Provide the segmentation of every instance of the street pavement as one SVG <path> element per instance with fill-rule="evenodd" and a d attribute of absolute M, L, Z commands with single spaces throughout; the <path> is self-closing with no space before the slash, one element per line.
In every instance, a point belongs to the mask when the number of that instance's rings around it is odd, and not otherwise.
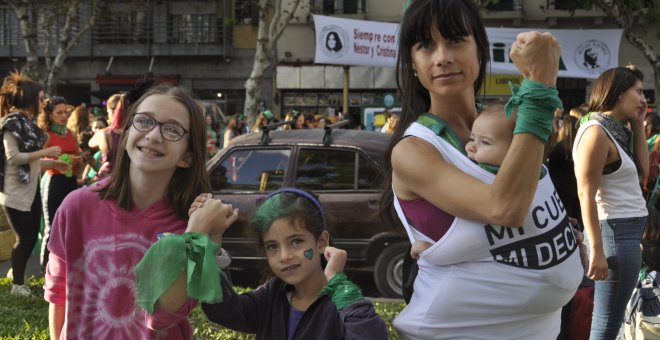
<path fill-rule="evenodd" d="M 26 277 L 35 276 L 42 276 L 39 261 L 39 254 L 32 254 L 29 259 L 26 270 Z M 0 277 L 5 277 L 7 273 L 11 267 L 11 260 L 0 261 Z"/>

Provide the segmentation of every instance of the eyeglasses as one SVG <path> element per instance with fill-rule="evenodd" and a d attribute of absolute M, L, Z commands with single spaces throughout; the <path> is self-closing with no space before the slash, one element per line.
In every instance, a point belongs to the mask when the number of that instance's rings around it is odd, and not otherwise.
<path fill-rule="evenodd" d="M 175 123 L 162 123 L 157 121 L 152 117 L 144 113 L 135 113 L 132 117 L 132 124 L 135 129 L 141 132 L 148 132 L 154 129 L 158 125 L 160 126 L 160 130 L 161 136 L 165 139 L 169 141 L 175 142 L 183 138 L 189 132 L 179 124 Z"/>

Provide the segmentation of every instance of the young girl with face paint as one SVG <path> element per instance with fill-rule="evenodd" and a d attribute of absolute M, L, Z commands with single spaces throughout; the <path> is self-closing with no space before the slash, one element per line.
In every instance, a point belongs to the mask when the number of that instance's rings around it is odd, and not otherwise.
<path fill-rule="evenodd" d="M 239 295 L 235 293 L 227 276 L 222 275 L 222 302 L 202 305 L 204 311 L 210 320 L 223 326 L 237 331 L 256 334 L 257 339 L 387 339 L 387 331 L 384 321 L 377 315 L 371 302 L 363 298 L 359 287 L 350 281 L 343 272 L 347 256 L 345 251 L 329 246 L 330 238 L 322 208 L 318 200 L 308 193 L 297 189 L 288 188 L 277 191 L 268 196 L 257 210 L 251 224 L 258 234 L 270 267 L 275 276 L 254 291 Z M 209 234 L 213 240 L 219 243 L 228 224 L 223 220 L 214 231 L 195 228 L 198 232 Z M 192 210 L 214 209 L 213 205 L 218 204 L 216 200 L 199 197 Z M 199 212 L 194 210 L 191 219 Z M 328 262 L 323 269 L 323 260 Z"/>
<path fill-rule="evenodd" d="M 201 108 L 196 100 L 184 89 L 167 85 L 159 85 L 150 89 L 127 110 L 129 115 L 119 142 L 114 170 L 110 177 L 90 187 L 74 191 L 65 198 L 54 219 L 49 244 L 50 256 L 45 275 L 45 299 L 50 303 L 49 314 L 51 339 L 191 339 L 193 330 L 187 318 L 197 302 L 188 298 L 175 310 L 169 310 L 156 305 L 147 316 L 135 301 L 136 279 L 135 267 L 149 247 L 164 233 L 179 234 L 185 232 L 187 224 L 195 224 L 200 228 L 211 228 L 204 223 L 224 223 L 228 209 L 226 205 L 216 206 L 214 211 L 204 210 L 195 213 L 195 218 L 188 220 L 188 209 L 200 193 L 210 191 L 210 183 L 204 167 L 205 151 L 205 126 Z M 218 211 L 226 212 L 224 216 L 213 215 Z"/>

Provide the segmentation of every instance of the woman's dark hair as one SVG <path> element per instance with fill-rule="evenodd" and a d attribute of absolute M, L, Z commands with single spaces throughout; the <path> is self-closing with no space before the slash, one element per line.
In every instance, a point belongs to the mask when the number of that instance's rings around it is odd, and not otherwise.
<path fill-rule="evenodd" d="M 187 141 L 191 167 L 177 167 L 172 176 L 165 192 L 165 199 L 168 205 L 181 219 L 188 219 L 188 209 L 198 195 L 211 190 L 209 177 L 205 169 L 206 145 L 206 128 L 201 106 L 193 95 L 183 88 L 167 84 L 163 84 L 152 87 L 133 104 L 128 107 L 126 120 L 117 150 L 114 169 L 108 182 L 97 191 L 102 199 L 112 198 L 116 199 L 119 207 L 128 210 L 134 206 L 130 189 L 129 172 L 131 160 L 126 151 L 127 139 L 132 122 L 131 118 L 145 99 L 153 95 L 162 95 L 174 100 L 183 105 L 189 115 L 190 123 L 187 137 L 177 143 Z"/>
<path fill-rule="evenodd" d="M 5 77 L 2 87 L 0 89 L 0 118 L 9 114 L 14 110 L 18 110 L 32 117 L 36 117 L 39 113 L 39 93 L 42 89 L 41 85 L 34 81 L 25 74 L 17 70 L 15 70 Z"/>
<path fill-rule="evenodd" d="M 51 116 L 54 111 L 56 106 L 63 104 L 67 105 L 68 104 L 67 100 L 63 97 L 59 96 L 54 96 L 46 99 L 44 109 L 39 115 L 37 121 L 37 125 L 44 131 L 49 131 L 50 124 L 52 120 Z"/>
<path fill-rule="evenodd" d="M 343 46 L 338 34 L 336 32 L 332 31 L 331 30 L 326 37 L 326 47 L 328 50 L 336 52 L 341 50 Z M 333 36 L 335 40 L 335 46 L 336 47 L 332 48 L 329 46 L 329 42 L 330 36 Z"/>
<path fill-rule="evenodd" d="M 479 67 L 479 73 L 474 84 L 474 95 L 477 96 L 482 88 L 487 66 L 490 56 L 488 38 L 477 7 L 472 0 L 416 0 L 411 2 L 404 14 L 399 29 L 399 43 L 396 67 L 396 76 L 397 86 L 403 102 L 399 123 L 394 132 L 385 156 L 385 166 L 388 176 L 385 186 L 385 192 L 381 201 L 381 211 L 384 218 L 395 221 L 397 216 L 392 207 L 393 195 L 391 188 L 391 154 L 394 147 L 401 139 L 406 129 L 430 108 L 431 102 L 429 91 L 422 85 L 414 74 L 412 55 L 412 48 L 419 42 L 433 41 L 432 34 L 437 30 L 445 39 L 453 40 L 473 35 L 476 44 Z"/>
<path fill-rule="evenodd" d="M 560 119 L 562 119 L 562 123 L 558 131 L 557 139 L 557 143 L 555 147 L 563 147 L 565 156 L 569 159 L 572 159 L 572 150 L 574 139 L 578 129 L 578 118 L 570 115 L 565 115 Z"/>
<path fill-rule="evenodd" d="M 610 111 L 615 107 L 619 97 L 625 92 L 631 88 L 639 81 L 643 80 L 642 74 L 636 68 L 626 67 L 616 67 L 604 71 L 596 80 L 593 86 L 588 105 L 590 112 L 601 112 Z"/>

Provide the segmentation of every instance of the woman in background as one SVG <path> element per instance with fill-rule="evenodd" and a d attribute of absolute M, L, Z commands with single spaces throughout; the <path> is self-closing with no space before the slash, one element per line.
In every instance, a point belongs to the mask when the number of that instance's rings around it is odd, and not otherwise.
<path fill-rule="evenodd" d="M 25 271 L 26 265 L 38 238 L 42 208 L 41 196 L 38 188 L 41 169 L 53 168 L 63 172 L 69 168 L 67 163 L 57 160 L 42 160 L 43 157 L 57 157 L 62 153 L 59 145 L 42 149 L 46 140 L 46 135 L 33 121 L 41 109 L 44 96 L 41 86 L 22 73 L 15 71 L 5 78 L 0 91 L 0 126 L 3 142 L 0 151 L 0 201 L 9 225 L 16 235 L 16 242 L 13 247 L 11 259 L 11 269 L 12 283 L 11 294 L 27 296 L 32 294 L 25 282 Z"/>
<path fill-rule="evenodd" d="M 78 187 L 76 174 L 82 163 L 81 151 L 72 131 L 67 128 L 66 124 L 68 119 L 67 102 L 64 97 L 51 97 L 46 100 L 44 109 L 38 118 L 38 125 L 46 134 L 45 147 L 55 146 L 61 149 L 60 159 L 69 163 L 72 167 L 68 171 L 48 170 L 44 175 L 42 182 L 42 200 L 44 216 L 44 229 L 42 241 L 40 261 L 42 272 L 45 268 L 49 258 L 48 244 L 52 223 L 57 210 L 66 196 Z M 83 113 L 86 117 L 86 109 Z"/>
<path fill-rule="evenodd" d="M 646 111 L 646 101 L 642 91 L 642 74 L 623 66 L 604 71 L 594 83 L 589 101 L 589 114 L 583 118 L 575 138 L 573 153 L 579 198 L 589 254 L 588 277 L 595 281 L 594 305 L 590 335 L 591 340 L 615 339 L 623 322 L 625 309 L 636 283 L 642 260 L 640 249 L 640 242 L 647 214 L 646 204 L 640 187 L 640 172 L 643 179 L 648 173 L 649 159 L 643 124 Z M 632 137 L 627 127 L 628 123 L 632 129 Z"/>

